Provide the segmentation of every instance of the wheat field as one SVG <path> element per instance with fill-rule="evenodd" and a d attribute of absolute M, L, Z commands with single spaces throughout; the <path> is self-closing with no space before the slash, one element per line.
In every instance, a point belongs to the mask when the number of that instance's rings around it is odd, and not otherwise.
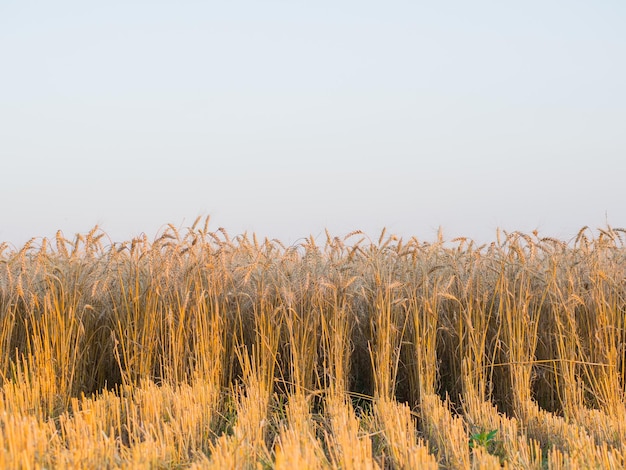
<path fill-rule="evenodd" d="M 246 235 L 231 238 L 223 228 L 210 232 L 208 218 L 182 231 L 171 225 L 155 240 L 140 237 L 124 243 L 113 242 L 97 227 L 68 241 L 60 231 L 54 239 L 34 239 L 18 249 L 0 244 L 0 468 L 74 468 L 357 469 L 626 468 L 626 324 L 626 231 L 617 228 L 583 229 L 569 242 L 532 234 L 498 232 L 493 243 L 480 246 L 466 239 L 423 241 L 382 234 L 374 241 L 358 231 L 341 238 L 328 235 L 323 245 L 310 238 L 294 246 Z"/>

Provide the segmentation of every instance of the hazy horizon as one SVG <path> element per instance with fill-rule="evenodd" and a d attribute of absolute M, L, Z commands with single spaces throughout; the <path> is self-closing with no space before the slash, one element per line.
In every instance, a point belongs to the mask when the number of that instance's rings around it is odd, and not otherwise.
<path fill-rule="evenodd" d="M 0 240 L 19 246 L 32 237 L 51 237 L 60 229 L 69 239 L 98 225 L 116 242 L 144 233 L 152 240 L 168 222 L 183 229 L 200 216 L 211 216 L 211 229 L 223 227 L 232 235 L 253 232 L 291 244 L 309 235 L 325 238 L 324 229 L 339 237 L 358 229 L 375 239 L 383 228 L 404 238 L 435 239 L 440 226 L 447 240 L 462 235 L 484 243 L 495 239 L 496 228 L 570 239 L 583 227 L 626 226 L 622 187 L 626 168 L 626 27 L 626 4 L 619 2 L 436 2 L 227 2 L 112 2 L 97 4 L 64 0 L 52 3 L 7 1 L 0 5 L 0 156 L 3 178 L 0 187 Z"/>

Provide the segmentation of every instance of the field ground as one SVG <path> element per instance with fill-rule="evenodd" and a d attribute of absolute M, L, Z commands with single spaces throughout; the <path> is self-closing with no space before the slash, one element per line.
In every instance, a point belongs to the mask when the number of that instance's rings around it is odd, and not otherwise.
<path fill-rule="evenodd" d="M 532 234 L 498 232 L 495 242 L 479 247 L 469 240 L 404 241 L 384 233 L 375 241 L 358 232 L 339 238 L 328 235 L 324 246 L 310 239 L 294 247 L 245 235 L 231 239 L 225 230 L 208 231 L 208 219 L 202 228 L 197 223 L 182 233 L 172 226 L 157 239 L 105 244 L 106 236 L 97 229 L 68 241 L 60 232 L 54 240 L 32 240 L 19 250 L 0 244 L 0 468 L 340 468 L 345 469 L 478 468 L 626 468 L 626 265 L 625 230 L 607 227 L 593 232 L 586 227 L 569 243 Z"/>

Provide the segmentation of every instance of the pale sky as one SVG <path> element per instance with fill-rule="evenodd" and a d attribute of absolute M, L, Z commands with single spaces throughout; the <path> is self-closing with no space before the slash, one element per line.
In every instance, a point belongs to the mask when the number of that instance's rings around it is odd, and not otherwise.
<path fill-rule="evenodd" d="M 302 237 L 323 235 L 325 228 L 338 237 L 358 228 L 376 238 L 383 227 L 400 236 L 434 240 L 439 226 L 447 239 L 463 235 L 481 241 L 493 241 L 497 227 L 570 239 L 583 225 L 626 227 L 626 1 L 572 1 L 227 1 L 50 1 L 0 0 L 0 240 L 19 245 L 34 236 L 52 236 L 60 228 L 68 238 L 99 224 L 115 242 L 145 233 L 152 239 L 167 222 L 185 228 L 198 216 L 211 216 L 211 228 L 225 227 L 232 236 L 247 231 L 293 243 Z"/>

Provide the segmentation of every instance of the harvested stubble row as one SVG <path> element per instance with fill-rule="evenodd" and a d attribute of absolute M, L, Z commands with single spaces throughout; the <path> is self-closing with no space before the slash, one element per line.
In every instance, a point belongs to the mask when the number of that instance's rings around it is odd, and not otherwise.
<path fill-rule="evenodd" d="M 497 242 L 480 247 L 465 239 L 427 243 L 384 235 L 374 242 L 358 232 L 317 245 L 314 239 L 286 248 L 279 241 L 240 236 L 232 240 L 224 230 L 208 231 L 208 219 L 202 228 L 196 224 L 182 233 L 172 226 L 151 243 L 145 237 L 104 246 L 104 234 L 97 229 L 69 241 L 60 232 L 54 240 L 33 240 L 18 250 L 0 244 L 0 468 L 526 468 L 624 468 L 626 432 L 625 382 L 626 352 L 626 251 L 622 229 L 583 230 L 570 243 L 518 233 L 498 233 Z"/>

